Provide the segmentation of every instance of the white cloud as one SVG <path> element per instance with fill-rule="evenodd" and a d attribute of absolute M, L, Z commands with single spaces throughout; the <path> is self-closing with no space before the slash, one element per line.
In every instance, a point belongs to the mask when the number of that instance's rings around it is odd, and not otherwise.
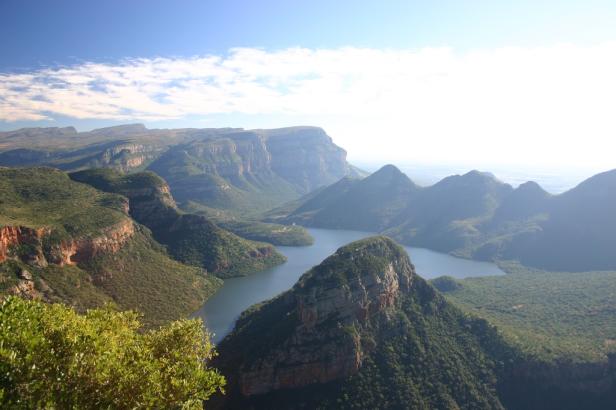
<path fill-rule="evenodd" d="M 457 53 L 447 48 L 412 50 L 385 50 L 350 48 L 316 50 L 300 48 L 271 51 L 244 48 L 231 50 L 228 55 L 187 58 L 130 59 L 116 64 L 86 63 L 69 67 L 44 69 L 24 74 L 0 73 L 0 121 L 51 119 L 57 115 L 83 119 L 98 119 L 158 121 L 221 114 L 239 114 L 271 119 L 272 127 L 283 121 L 308 119 L 325 127 L 334 138 L 358 157 L 372 157 L 475 160 L 486 157 L 539 163 L 557 158 L 562 162 L 599 161 L 611 164 L 616 133 L 616 43 L 607 43 L 590 47 L 567 45 L 537 48 L 504 48 Z"/>

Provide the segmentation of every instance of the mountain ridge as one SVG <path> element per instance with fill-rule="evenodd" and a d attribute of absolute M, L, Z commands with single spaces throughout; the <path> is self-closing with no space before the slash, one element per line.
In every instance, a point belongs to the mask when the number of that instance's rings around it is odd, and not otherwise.
<path fill-rule="evenodd" d="M 608 171 L 591 178 L 568 191 L 558 195 L 551 195 L 534 182 L 529 182 L 514 188 L 496 179 L 492 174 L 475 171 L 447 177 L 431 186 L 403 191 L 388 188 L 381 190 L 369 184 L 374 175 L 392 174 L 390 165 L 361 180 L 344 180 L 267 214 L 268 221 L 326 228 L 356 229 L 384 233 L 407 245 L 428 248 L 464 257 L 482 260 L 516 260 L 526 265 L 551 270 L 616 270 L 616 257 L 611 250 L 616 246 L 616 225 L 609 221 L 616 220 L 609 203 L 616 200 L 616 170 Z"/>

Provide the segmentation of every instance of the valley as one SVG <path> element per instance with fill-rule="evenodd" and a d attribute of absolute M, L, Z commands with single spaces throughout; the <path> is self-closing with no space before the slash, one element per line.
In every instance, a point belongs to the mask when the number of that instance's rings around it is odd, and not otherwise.
<path fill-rule="evenodd" d="M 392 164 L 368 176 L 345 161 L 345 153 L 318 127 L 296 127 L 273 130 L 208 129 L 202 130 L 150 130 L 141 126 L 122 126 L 82 133 L 69 129 L 22 130 L 2 135 L 7 150 L 0 152 L 0 162 L 14 167 L 0 168 L 0 293 L 28 300 L 68 304 L 78 313 L 105 306 L 142 315 L 144 330 L 153 331 L 187 317 L 204 320 L 203 330 L 220 351 L 210 364 L 221 371 L 229 384 L 228 394 L 210 399 L 214 408 L 271 408 L 272 403 L 284 403 L 284 408 L 354 408 L 366 405 L 460 408 L 555 408 L 604 407 L 611 399 L 616 333 L 612 244 L 616 242 L 612 221 L 613 171 L 596 175 L 569 191 L 553 196 L 531 181 L 514 188 L 489 174 L 475 171 L 448 177 L 427 188 L 417 185 Z M 42 155 L 27 150 L 40 150 L 45 135 L 52 143 Z"/>
<path fill-rule="evenodd" d="M 372 233 L 356 231 L 332 230 L 311 228 L 308 231 L 315 240 L 311 246 L 293 247 L 279 247 L 278 249 L 287 259 L 284 264 L 244 277 L 225 280 L 223 286 L 193 315 L 203 319 L 206 327 L 213 333 L 212 342 L 217 343 L 232 330 L 235 321 L 243 311 L 253 305 L 272 298 L 292 287 L 301 274 L 316 265 L 340 247 L 353 241 L 371 236 Z M 457 278 L 498 275 L 505 274 L 496 265 L 484 262 L 471 261 L 428 250 L 404 247 L 411 256 L 416 270 L 423 278 L 430 279 L 445 275 L 453 275 Z"/>

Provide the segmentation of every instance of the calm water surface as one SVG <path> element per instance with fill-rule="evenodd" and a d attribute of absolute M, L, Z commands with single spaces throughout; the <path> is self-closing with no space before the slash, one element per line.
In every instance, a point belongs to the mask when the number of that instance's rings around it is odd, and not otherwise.
<path fill-rule="evenodd" d="M 201 317 L 210 331 L 214 333 L 213 340 L 216 344 L 232 330 L 235 321 L 242 311 L 254 304 L 271 298 L 292 287 L 301 275 L 330 255 L 340 247 L 353 241 L 373 235 L 373 233 L 341 230 L 308 229 L 315 240 L 314 245 L 303 247 L 277 247 L 277 249 L 289 259 L 285 264 L 245 277 L 227 279 L 222 287 L 194 316 Z M 448 275 L 459 278 L 505 274 L 497 266 L 491 263 L 472 261 L 453 257 L 449 255 L 432 251 L 426 249 L 405 247 L 419 275 L 427 279 Z"/>

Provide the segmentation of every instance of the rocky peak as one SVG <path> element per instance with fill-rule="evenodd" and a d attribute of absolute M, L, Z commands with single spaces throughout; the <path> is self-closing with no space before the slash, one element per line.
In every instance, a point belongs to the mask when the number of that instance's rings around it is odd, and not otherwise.
<path fill-rule="evenodd" d="M 362 241 L 358 241 L 337 250 L 338 251 L 302 277 L 293 290 L 299 311 L 299 315 L 303 325 L 307 327 L 313 327 L 334 317 L 341 322 L 350 323 L 355 321 L 364 322 L 373 314 L 386 311 L 394 305 L 401 291 L 407 291 L 410 287 L 414 273 L 414 269 L 404 251 L 390 239 L 385 237 L 374 237 Z"/>
<path fill-rule="evenodd" d="M 387 186 L 388 188 L 399 187 L 405 188 L 405 191 L 412 191 L 418 188 L 410 178 L 393 165 L 389 164 L 384 166 L 363 180 L 362 183 L 365 187 L 371 187 Z"/>
<path fill-rule="evenodd" d="M 249 396 L 283 388 L 295 388 L 317 383 L 323 383 L 350 376 L 359 370 L 365 355 L 372 347 L 364 343 L 360 334 L 362 329 L 371 327 L 373 320 L 388 320 L 400 300 L 400 296 L 410 289 L 415 273 L 406 253 L 390 239 L 383 237 L 373 237 L 347 245 L 301 277 L 298 283 L 289 291 L 251 313 L 246 314 L 239 320 L 235 331 L 221 343 L 221 351 L 235 351 L 233 345 L 235 341 L 258 334 L 260 339 L 233 366 L 239 368 L 238 383 L 242 395 Z M 263 328 L 268 328 L 269 336 L 263 337 Z"/>

